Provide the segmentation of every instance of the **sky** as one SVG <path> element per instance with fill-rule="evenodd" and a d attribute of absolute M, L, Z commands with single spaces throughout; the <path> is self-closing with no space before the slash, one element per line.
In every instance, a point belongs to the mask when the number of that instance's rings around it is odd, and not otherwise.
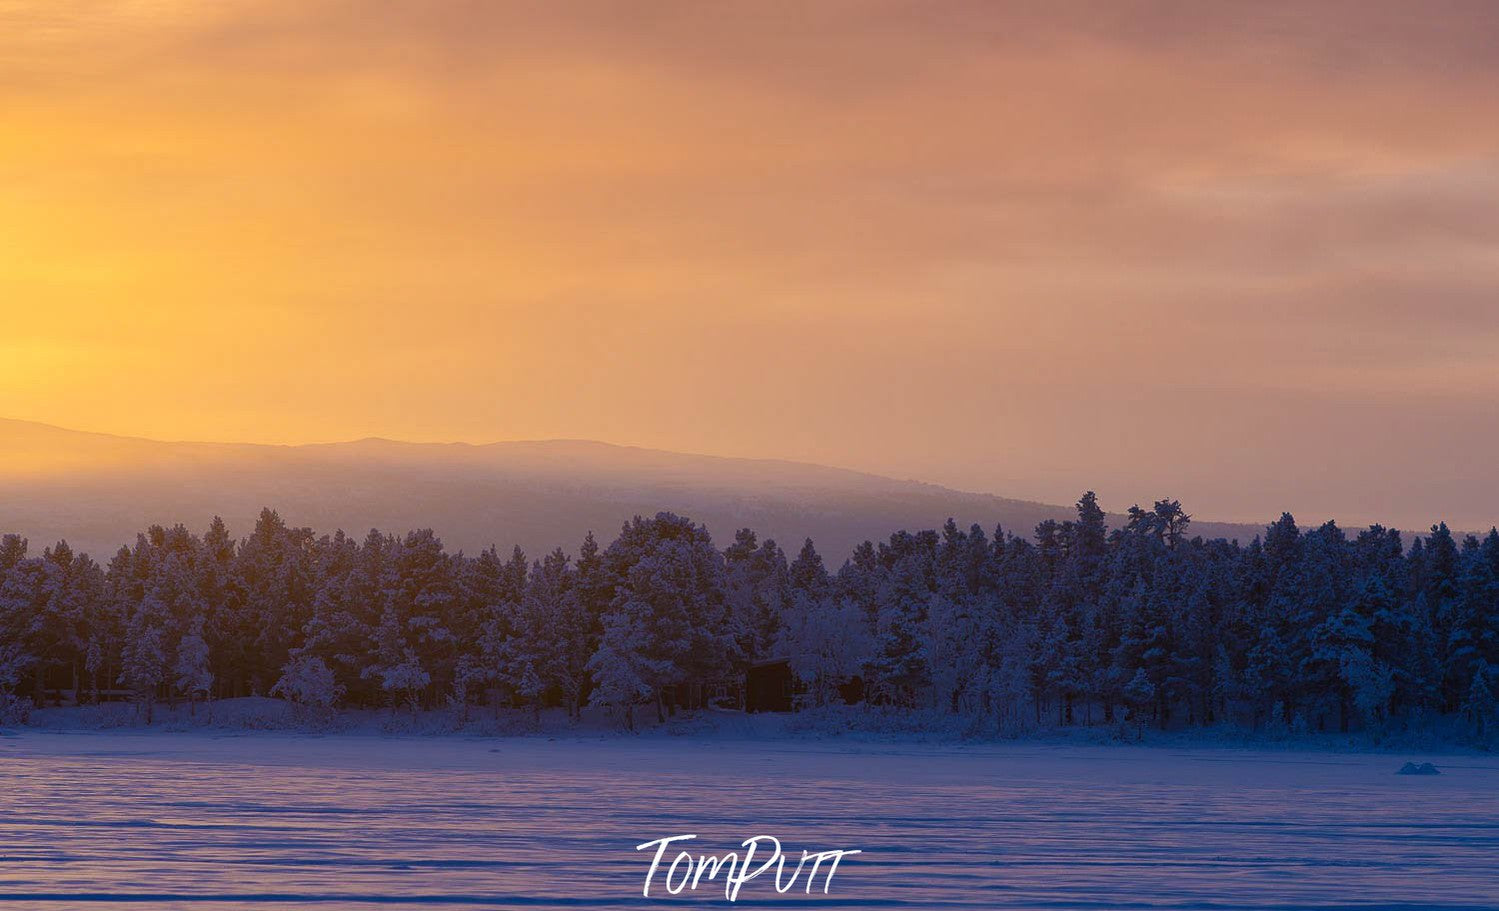
<path fill-rule="evenodd" d="M 684 451 L 808 460 L 1056 503 L 1095 488 L 1110 509 L 1171 495 L 1206 519 L 1264 521 L 1289 508 L 1304 520 L 1487 528 L 1499 515 L 1499 6 L 1489 2 L 885 2 L 480 2 L 473 0 L 182 2 L 175 0 L 0 0 L 0 416 L 152 438 L 294 443 L 380 436 L 421 441 L 585 438 Z"/>

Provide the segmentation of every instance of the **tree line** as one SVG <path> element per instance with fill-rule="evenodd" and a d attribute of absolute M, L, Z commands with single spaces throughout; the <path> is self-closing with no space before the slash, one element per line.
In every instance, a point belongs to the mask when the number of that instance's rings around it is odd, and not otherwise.
<path fill-rule="evenodd" d="M 102 566 L 61 542 L 32 557 L 21 536 L 0 537 L 0 694 L 41 703 L 65 690 L 82 703 L 127 694 L 149 718 L 156 702 L 271 694 L 313 707 L 562 706 L 575 718 L 586 705 L 605 705 L 632 728 L 638 713 L 741 700 L 744 674 L 754 664 L 784 660 L 799 682 L 798 706 L 839 702 L 855 679 L 867 700 L 895 712 L 964 715 L 976 732 L 1016 732 L 1043 725 L 1130 723 L 1168 728 L 1230 722 L 1259 730 L 1390 731 L 1434 727 L 1483 741 L 1494 735 L 1499 692 L 1499 531 L 1457 538 L 1443 523 L 1407 545 L 1400 532 L 1376 524 L 1351 536 L 1332 522 L 1303 531 L 1287 513 L 1247 544 L 1189 536 L 1190 518 L 1175 500 L 1130 509 L 1124 524 L 1111 530 L 1092 492 L 1079 499 L 1075 520 L 1042 522 L 1028 537 L 955 524 L 864 543 L 832 571 L 808 539 L 794 555 L 745 528 L 720 550 L 703 526 L 668 512 L 628 522 L 606 548 L 589 533 L 573 556 L 560 549 L 533 560 L 521 552 L 448 553 L 433 532 L 316 535 L 265 509 L 248 536 L 237 541 L 217 517 L 203 534 L 154 525 Z"/>

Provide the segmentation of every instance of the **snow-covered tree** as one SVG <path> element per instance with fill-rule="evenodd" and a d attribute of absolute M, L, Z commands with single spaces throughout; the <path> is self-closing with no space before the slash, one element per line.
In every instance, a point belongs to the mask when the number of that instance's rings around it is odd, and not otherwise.
<path fill-rule="evenodd" d="M 926 697 L 931 681 L 931 666 L 927 638 L 923 635 L 932 594 L 919 558 L 914 554 L 908 554 L 895 565 L 881 594 L 881 611 L 877 620 L 875 656 L 869 663 L 876 689 L 885 699 L 898 706 L 914 707 Z"/>
<path fill-rule="evenodd" d="M 793 673 L 808 685 L 814 701 L 819 705 L 827 704 L 838 687 L 861 675 L 865 664 L 873 657 L 874 639 L 863 611 L 853 600 L 845 598 L 817 597 L 809 591 L 798 589 L 776 644 L 776 650 L 786 657 Z"/>
<path fill-rule="evenodd" d="M 614 595 L 604 619 L 600 653 L 609 656 L 603 663 L 614 669 L 613 677 L 626 683 L 604 687 L 602 680 L 594 701 L 613 702 L 643 688 L 656 701 L 658 718 L 664 719 L 665 689 L 727 674 L 737 649 L 726 599 L 723 560 L 704 527 L 665 511 L 650 519 L 634 518 L 605 553 L 605 563 L 612 578 Z"/>
<path fill-rule="evenodd" d="M 647 676 L 659 673 L 662 669 L 658 667 L 648 667 L 644 656 L 648 648 L 641 629 L 624 614 L 611 612 L 605 619 L 605 632 L 602 645 L 589 661 L 588 667 L 594 676 L 595 685 L 591 698 L 592 703 L 607 706 L 619 713 L 625 727 L 632 732 L 635 728 L 635 706 L 653 696 L 654 689 L 647 681 Z"/>
<path fill-rule="evenodd" d="M 283 669 L 283 673 L 272 688 L 272 694 L 282 696 L 297 704 L 319 710 L 333 709 L 343 695 L 343 687 L 337 680 L 334 673 L 321 657 L 304 653 L 295 655 Z"/>
<path fill-rule="evenodd" d="M 153 599 L 149 599 L 141 604 L 127 624 L 125 642 L 122 651 L 120 682 L 134 691 L 148 726 L 152 721 L 158 689 L 170 679 L 170 651 L 167 643 L 168 631 L 161 604 Z"/>
<path fill-rule="evenodd" d="M 1474 736 L 1490 737 L 1499 653 L 1499 531 L 1458 537 L 1441 523 L 1406 545 L 1398 532 L 1374 525 L 1351 538 L 1331 522 L 1304 533 L 1286 513 L 1247 543 L 1188 537 L 1191 519 L 1174 499 L 1134 510 L 1112 531 L 1095 495 L 1083 494 L 1075 518 L 1043 520 L 1028 537 L 947 522 L 939 529 L 896 532 L 880 543 L 862 542 L 831 577 L 810 540 L 792 559 L 747 528 L 719 553 L 704 527 L 669 513 L 632 521 L 606 549 L 589 534 L 572 560 L 560 549 L 533 563 L 521 551 L 450 554 L 431 531 L 351 537 L 290 526 L 268 508 L 238 544 L 218 518 L 200 538 L 180 526 L 151 526 L 102 567 L 62 541 L 33 556 L 20 536 L 0 534 L 0 691 L 9 701 L 102 700 L 116 684 L 130 690 L 147 720 L 159 698 L 232 696 L 265 691 L 327 705 L 558 705 L 608 704 L 630 723 L 640 703 L 674 708 L 702 705 L 706 688 L 741 688 L 750 659 L 785 658 L 817 702 L 857 676 L 872 700 L 914 712 L 938 707 L 1007 733 L 1042 724 L 1112 722 L 1119 707 L 1166 726 L 1235 722 L 1265 730 L 1342 726 L 1378 731 L 1405 726 L 1455 729 L 1460 718 Z"/>
<path fill-rule="evenodd" d="M 210 649 L 203 635 L 204 620 L 201 615 L 191 621 L 188 631 L 178 642 L 175 662 L 173 668 L 174 677 L 173 684 L 178 692 L 188 696 L 190 714 L 195 714 L 196 702 L 201 698 L 207 698 L 213 683 L 213 677 L 209 663 Z"/>

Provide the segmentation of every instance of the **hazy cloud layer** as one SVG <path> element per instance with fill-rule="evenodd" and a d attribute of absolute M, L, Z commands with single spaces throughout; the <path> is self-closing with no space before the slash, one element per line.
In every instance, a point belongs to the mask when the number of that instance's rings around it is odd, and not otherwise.
<path fill-rule="evenodd" d="M 1170 492 L 1205 517 L 1258 520 L 1287 507 L 1313 518 L 1484 526 L 1499 518 L 1493 461 L 1499 429 L 1499 8 L 1491 3 L 490 3 L 486 2 L 0 3 L 0 307 L 0 414 L 155 437 L 296 441 L 380 434 L 420 439 L 587 437 L 677 449 L 811 459 L 1053 501 L 1094 485 L 1112 508 Z"/>

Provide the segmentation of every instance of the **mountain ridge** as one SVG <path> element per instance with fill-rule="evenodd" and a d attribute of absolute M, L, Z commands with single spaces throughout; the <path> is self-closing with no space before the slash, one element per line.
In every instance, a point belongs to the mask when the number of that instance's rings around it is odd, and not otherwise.
<path fill-rule="evenodd" d="M 395 533 L 429 526 L 456 550 L 519 546 L 534 556 L 559 546 L 572 552 L 590 529 L 605 541 L 632 516 L 670 510 L 703 522 L 721 545 L 745 526 L 793 551 L 808 536 L 834 566 L 861 540 L 881 540 L 897 530 L 939 527 L 947 518 L 1028 536 L 1039 521 L 1069 518 L 1073 508 L 807 462 L 684 453 L 584 439 L 519 440 L 484 443 L 420 443 L 377 437 L 320 443 L 280 444 L 167 441 L 70 429 L 34 421 L 0 418 L 0 531 L 24 533 L 37 548 L 61 539 L 102 559 L 150 525 L 184 523 L 196 531 L 221 514 L 236 536 L 246 535 L 261 507 L 272 507 L 292 524 L 359 534 L 371 527 Z M 1193 533 L 1248 541 L 1262 526 L 1197 521 Z"/>

